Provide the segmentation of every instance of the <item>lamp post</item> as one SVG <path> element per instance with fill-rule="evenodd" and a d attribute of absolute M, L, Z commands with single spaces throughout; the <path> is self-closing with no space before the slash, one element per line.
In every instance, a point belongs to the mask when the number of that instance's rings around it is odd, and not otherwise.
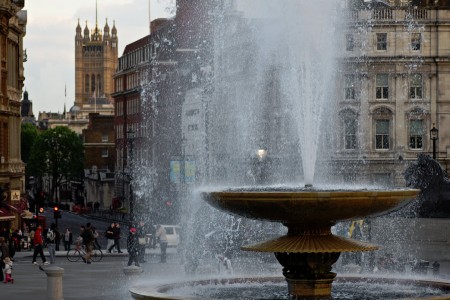
<path fill-rule="evenodd" d="M 131 129 L 127 131 L 127 142 L 129 142 L 129 151 L 128 155 L 129 159 L 127 162 L 128 167 L 129 187 L 129 218 L 130 226 L 133 226 L 134 220 L 134 204 L 133 189 L 132 185 L 133 179 L 132 173 L 133 175 L 133 167 L 134 161 L 133 152 L 134 134 L 134 130 L 133 132 Z"/>
<path fill-rule="evenodd" d="M 438 130 L 435 126 L 435 123 L 433 123 L 433 127 L 430 131 L 430 137 L 433 142 L 433 159 L 436 159 L 436 141 L 439 139 L 438 134 Z"/>

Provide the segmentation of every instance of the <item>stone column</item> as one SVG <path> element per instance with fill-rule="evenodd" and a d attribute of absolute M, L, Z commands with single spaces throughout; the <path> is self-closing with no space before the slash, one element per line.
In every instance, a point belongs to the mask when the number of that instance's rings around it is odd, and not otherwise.
<path fill-rule="evenodd" d="M 47 276 L 47 299 L 52 300 L 63 300 L 63 289 L 62 278 L 64 273 L 64 269 L 59 267 L 54 266 L 50 266 L 44 269 L 43 269 Z"/>

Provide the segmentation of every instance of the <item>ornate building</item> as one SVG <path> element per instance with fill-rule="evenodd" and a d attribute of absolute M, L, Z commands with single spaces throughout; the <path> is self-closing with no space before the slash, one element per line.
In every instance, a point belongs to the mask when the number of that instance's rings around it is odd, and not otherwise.
<path fill-rule="evenodd" d="M 373 1 L 374 4 L 351 1 L 355 4 L 350 10 L 350 16 L 347 20 L 348 30 L 342 38 L 345 55 L 342 66 L 343 72 L 337 98 L 340 107 L 341 137 L 336 143 L 337 150 L 335 160 L 337 170 L 342 170 L 341 161 L 353 161 L 360 168 L 346 169 L 342 177 L 343 182 L 356 181 L 366 181 L 377 184 L 404 185 L 403 173 L 407 163 L 415 159 L 419 153 L 435 154 L 442 166 L 449 170 L 450 153 L 450 91 L 448 83 L 450 79 L 449 54 L 449 40 L 450 1 L 387 1 L 383 4 Z M 430 130 L 434 127 L 439 129 L 438 140 L 433 141 Z"/>
<path fill-rule="evenodd" d="M 6 0 L 0 2 L 0 56 L 2 60 L 0 78 L 0 197 L 1 195 L 0 203 L 14 205 L 20 201 L 20 195 L 24 190 L 24 180 L 25 168 L 24 164 L 21 160 L 20 145 L 21 107 L 21 100 L 23 84 L 25 78 L 23 64 L 24 60 L 23 37 L 25 36 L 27 19 L 26 11 L 22 11 L 24 4 L 24 0 Z M 2 210 L 0 212 L 0 227 L 3 221 L 9 221 L 18 222 L 19 217 Z"/>
<path fill-rule="evenodd" d="M 95 27 L 90 31 L 86 22 L 83 32 L 79 22 L 76 28 L 75 45 L 75 103 L 70 112 L 78 119 L 88 119 L 89 113 L 99 113 L 103 115 L 114 115 L 113 99 L 111 95 L 113 92 L 113 76 L 118 64 L 118 43 L 117 30 L 114 23 L 110 31 L 107 19 L 103 31 L 99 29 L 97 19 L 96 20 Z"/>

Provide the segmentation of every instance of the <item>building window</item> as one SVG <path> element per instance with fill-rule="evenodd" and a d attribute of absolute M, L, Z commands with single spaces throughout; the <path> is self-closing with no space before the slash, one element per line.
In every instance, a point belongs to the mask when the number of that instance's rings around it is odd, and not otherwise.
<path fill-rule="evenodd" d="M 387 50 L 387 33 L 378 33 L 376 34 L 377 40 L 377 50 L 383 50 L 383 51 Z"/>
<path fill-rule="evenodd" d="M 354 49 L 354 38 L 353 34 L 347 34 L 346 37 L 346 51 L 353 51 Z"/>
<path fill-rule="evenodd" d="M 345 99 L 350 99 L 354 100 L 355 98 L 355 75 L 351 74 L 352 75 L 345 75 L 344 84 L 345 84 L 344 91 L 345 95 Z"/>
<path fill-rule="evenodd" d="M 424 125 L 424 121 L 422 120 L 410 120 L 409 137 L 409 145 L 411 149 L 420 150 L 418 149 L 423 149 L 423 143 Z"/>
<path fill-rule="evenodd" d="M 389 149 L 390 147 L 389 138 L 390 140 L 390 121 L 388 120 L 376 120 L 375 128 L 376 132 L 375 135 L 376 149 Z"/>
<path fill-rule="evenodd" d="M 412 74 L 410 78 L 410 99 L 422 99 L 422 90 L 423 92 L 422 83 L 422 75 L 420 74 Z"/>
<path fill-rule="evenodd" d="M 198 129 L 198 125 L 196 124 L 191 124 L 193 125 L 188 125 L 188 131 L 197 131 Z"/>
<path fill-rule="evenodd" d="M 91 76 L 87 75 L 85 77 L 85 93 L 89 93 L 90 85 L 90 77 Z"/>
<path fill-rule="evenodd" d="M 108 157 L 108 149 L 102 149 L 101 153 L 101 157 L 104 158 Z"/>
<path fill-rule="evenodd" d="M 106 143 L 107 142 L 109 141 L 109 137 L 108 134 L 102 134 L 102 142 Z"/>
<path fill-rule="evenodd" d="M 389 78 L 388 74 L 377 74 L 376 77 L 376 99 L 380 99 L 387 100 L 389 95 L 388 78 Z"/>
<path fill-rule="evenodd" d="M 347 116 L 344 120 L 344 148 L 348 150 L 356 149 L 357 147 L 357 134 L 356 136 L 357 130 L 357 122 L 354 117 Z"/>
<path fill-rule="evenodd" d="M 420 51 L 421 49 L 421 33 L 412 33 L 411 36 L 411 50 L 416 51 Z"/>

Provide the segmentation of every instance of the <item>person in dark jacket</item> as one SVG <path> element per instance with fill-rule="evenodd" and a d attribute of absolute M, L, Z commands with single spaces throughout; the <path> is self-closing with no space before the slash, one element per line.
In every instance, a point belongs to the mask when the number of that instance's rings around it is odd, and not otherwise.
<path fill-rule="evenodd" d="M 131 266 L 134 260 L 135 265 L 139 267 L 138 256 L 138 248 L 139 244 L 138 241 L 138 237 L 136 233 L 136 228 L 132 227 L 133 228 L 130 228 L 129 234 L 127 238 L 127 250 L 129 255 L 128 266 Z"/>

